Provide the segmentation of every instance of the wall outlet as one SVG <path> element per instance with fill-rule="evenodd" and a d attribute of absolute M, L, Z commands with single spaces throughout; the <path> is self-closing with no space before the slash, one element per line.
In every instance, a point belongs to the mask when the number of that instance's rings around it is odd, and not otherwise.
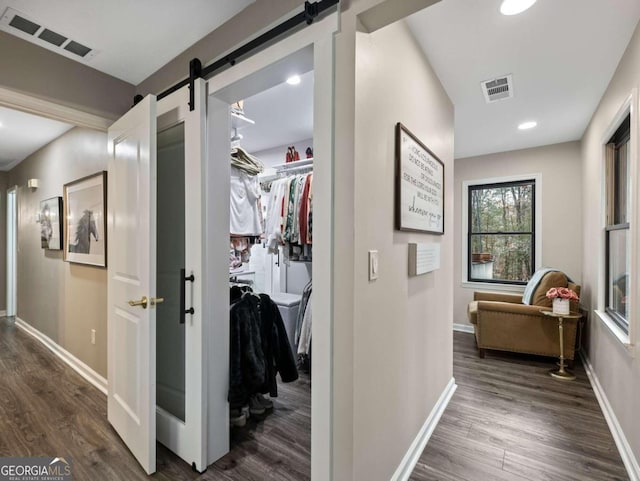
<path fill-rule="evenodd" d="M 91 329 L 91 344 L 95 345 L 96 343 L 96 331 L 95 329 Z"/>

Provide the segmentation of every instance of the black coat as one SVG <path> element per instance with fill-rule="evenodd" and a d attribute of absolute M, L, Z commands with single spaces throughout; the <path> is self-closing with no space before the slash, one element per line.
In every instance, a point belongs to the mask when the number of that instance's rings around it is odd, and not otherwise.
<path fill-rule="evenodd" d="M 268 393 L 273 397 L 277 396 L 277 387 L 276 374 L 280 373 L 282 382 L 292 382 L 298 378 L 298 373 L 281 315 L 277 306 L 268 296 L 263 294 L 259 296 L 247 293 L 233 304 L 230 311 L 230 365 L 229 400 L 232 410 L 246 405 L 250 396 L 256 393 Z"/>
<path fill-rule="evenodd" d="M 298 374 L 294 358 L 281 314 L 277 306 L 268 295 L 260 294 L 260 316 L 262 324 L 262 346 L 265 357 L 265 363 L 266 375 L 265 384 L 261 392 L 268 393 L 273 397 L 277 396 L 277 387 L 276 374 L 279 373 L 283 383 L 293 382 L 298 379 Z"/>

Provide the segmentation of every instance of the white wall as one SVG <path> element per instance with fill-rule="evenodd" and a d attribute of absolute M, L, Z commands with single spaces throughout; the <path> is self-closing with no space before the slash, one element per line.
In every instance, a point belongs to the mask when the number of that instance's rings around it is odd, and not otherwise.
<path fill-rule="evenodd" d="M 294 146 L 300 155 L 300 160 L 304 160 L 306 157 L 305 152 L 307 147 L 311 147 L 313 150 L 313 139 L 302 139 L 304 140 L 294 141 L 285 145 L 251 153 L 253 155 L 260 159 L 266 167 L 272 167 L 275 165 L 284 164 L 286 160 L 287 147 Z"/>
<path fill-rule="evenodd" d="M 354 384 L 354 480 L 389 480 L 452 376 L 453 215 L 445 216 L 445 236 L 398 232 L 394 228 L 395 124 L 400 121 L 429 147 L 445 163 L 445 212 L 453 212 L 453 105 L 405 23 L 401 21 L 370 34 L 358 33 L 356 39 L 355 201 Z M 410 278 L 408 274 L 408 242 L 428 242 L 441 243 L 441 269 L 426 275 Z M 379 250 L 379 280 L 368 281 L 368 250 Z M 401 51 L 402 62 L 396 61 Z"/>
<path fill-rule="evenodd" d="M 533 174 L 541 174 L 542 225 L 542 257 L 540 265 L 553 267 L 563 271 L 576 282 L 580 284 L 582 276 L 582 174 L 580 142 L 570 142 L 553 145 L 455 160 L 455 215 L 454 322 L 460 324 L 468 324 L 466 310 L 475 290 L 492 291 L 491 285 L 479 287 L 463 287 L 462 283 L 466 269 L 466 255 L 462 253 L 463 238 L 466 234 L 466 228 L 463 224 L 463 195 L 462 186 L 463 182 L 500 177 Z"/>
<path fill-rule="evenodd" d="M 584 229 L 583 280 L 586 305 L 593 310 L 597 308 L 598 293 L 601 288 L 598 272 L 598 256 L 602 248 L 601 207 L 601 197 L 603 154 L 602 146 L 607 129 L 633 89 L 638 88 L 640 81 L 640 26 L 636 30 L 618 67 L 586 131 L 582 142 L 583 170 L 583 217 Z M 589 336 L 587 351 L 593 367 L 637 460 L 640 459 L 640 416 L 638 416 L 638 399 L 640 399 L 640 361 L 637 350 L 628 352 L 592 311 L 589 321 Z M 633 280 L 638 280 L 638 265 L 632 269 Z M 640 226 L 632 224 L 632 228 L 637 230 Z M 638 157 L 631 160 L 637 165 Z M 638 293 L 638 284 L 634 289 Z"/>

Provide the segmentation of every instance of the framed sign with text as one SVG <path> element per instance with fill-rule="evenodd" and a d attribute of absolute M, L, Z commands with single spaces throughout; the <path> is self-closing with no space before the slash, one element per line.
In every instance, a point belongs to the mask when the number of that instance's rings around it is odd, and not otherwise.
<path fill-rule="evenodd" d="M 398 122 L 396 129 L 396 229 L 403 231 L 411 231 L 444 235 L 444 163 L 402 124 Z"/>

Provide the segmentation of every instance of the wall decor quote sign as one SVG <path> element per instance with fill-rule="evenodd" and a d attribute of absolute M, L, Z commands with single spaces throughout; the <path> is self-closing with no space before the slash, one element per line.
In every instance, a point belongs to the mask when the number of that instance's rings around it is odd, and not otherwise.
<path fill-rule="evenodd" d="M 64 261 L 106 267 L 106 191 L 107 173 L 103 171 L 64 185 L 64 224 L 65 238 Z"/>
<path fill-rule="evenodd" d="M 412 231 L 444 235 L 444 163 L 402 124 L 398 122 L 396 129 L 396 229 L 403 231 Z"/>

